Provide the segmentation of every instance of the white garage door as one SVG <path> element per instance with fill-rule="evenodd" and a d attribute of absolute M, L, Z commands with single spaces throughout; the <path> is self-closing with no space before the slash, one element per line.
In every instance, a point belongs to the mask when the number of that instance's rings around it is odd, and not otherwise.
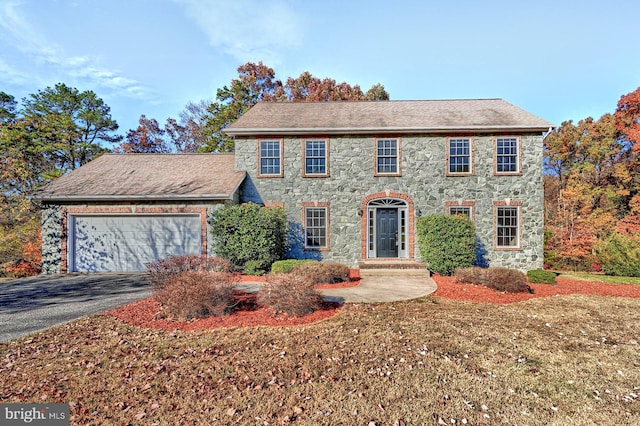
<path fill-rule="evenodd" d="M 201 253 L 202 233 L 200 215 L 135 215 L 71 216 L 69 223 L 69 270 L 81 272 L 124 272 L 145 271 L 147 263 L 170 256 Z"/>

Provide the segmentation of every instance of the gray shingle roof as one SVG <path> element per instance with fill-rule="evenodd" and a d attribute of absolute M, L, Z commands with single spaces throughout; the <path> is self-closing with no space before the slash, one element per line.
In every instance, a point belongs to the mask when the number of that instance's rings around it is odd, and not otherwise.
<path fill-rule="evenodd" d="M 545 131 L 555 125 L 501 99 L 478 99 L 471 100 L 382 101 L 368 102 L 303 102 L 299 103 L 283 102 L 266 102 L 258 103 L 224 131 L 231 136 L 279 134 L 345 134 L 350 133 L 361 134 L 387 132 L 410 133 L 442 133 L 456 131 Z"/>
<path fill-rule="evenodd" d="M 105 154 L 43 187 L 35 196 L 45 202 L 80 201 L 157 200 L 205 200 L 230 199 L 238 188 L 245 176 L 245 171 L 234 171 L 234 154 Z"/>

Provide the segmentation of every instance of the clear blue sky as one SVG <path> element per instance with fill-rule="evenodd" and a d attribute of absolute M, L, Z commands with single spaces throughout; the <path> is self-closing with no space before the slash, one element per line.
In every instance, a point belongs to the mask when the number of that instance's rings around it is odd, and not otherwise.
<path fill-rule="evenodd" d="M 640 3 L 636 0 L 583 1 L 543 0 L 437 1 L 265 0 L 0 0 L 0 90 L 19 98 L 60 82 L 82 90 L 92 90 L 111 107 L 112 115 L 120 125 L 120 134 L 136 126 L 140 114 L 157 119 L 162 125 L 168 116 L 176 117 L 188 102 L 214 98 L 216 89 L 228 84 L 242 63 L 261 60 L 273 68 L 281 80 L 307 70 L 319 78 L 329 77 L 367 88 L 380 81 L 394 99 L 502 98 L 554 123 L 614 112 L 619 97 L 640 87 L 640 44 L 637 31 Z"/>

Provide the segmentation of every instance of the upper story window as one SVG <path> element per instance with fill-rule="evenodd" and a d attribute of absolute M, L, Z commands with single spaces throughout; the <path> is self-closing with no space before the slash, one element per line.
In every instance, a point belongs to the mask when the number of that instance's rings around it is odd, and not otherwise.
<path fill-rule="evenodd" d="M 496 140 L 496 157 L 495 166 L 496 174 L 520 174 L 520 155 L 519 138 L 515 137 L 498 137 Z"/>
<path fill-rule="evenodd" d="M 260 177 L 283 177 L 283 169 L 282 165 L 283 161 L 283 147 L 282 140 L 260 140 L 258 149 L 259 153 L 258 170 Z"/>
<path fill-rule="evenodd" d="M 399 161 L 400 155 L 399 139 L 394 138 L 392 139 L 376 139 L 375 171 L 375 175 L 385 175 L 400 176 L 400 165 Z"/>
<path fill-rule="evenodd" d="M 325 177 L 329 175 L 328 164 L 328 144 L 326 140 L 322 139 L 310 139 L 304 141 L 304 176 L 320 176 Z"/>
<path fill-rule="evenodd" d="M 448 153 L 447 151 L 448 164 L 447 175 L 465 175 L 472 174 L 472 153 L 471 142 L 469 138 L 450 138 L 448 141 Z"/>
<path fill-rule="evenodd" d="M 496 249 L 520 249 L 520 206 L 496 206 Z"/>

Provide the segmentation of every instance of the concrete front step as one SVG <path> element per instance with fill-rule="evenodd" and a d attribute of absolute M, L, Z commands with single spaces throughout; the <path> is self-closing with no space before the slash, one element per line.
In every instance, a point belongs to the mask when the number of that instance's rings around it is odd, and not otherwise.
<path fill-rule="evenodd" d="M 403 269 L 401 270 L 410 269 L 428 269 L 426 263 L 418 262 L 413 260 L 395 259 L 383 259 L 379 260 L 368 260 L 359 262 L 359 269 L 363 270 L 376 269 Z"/>

